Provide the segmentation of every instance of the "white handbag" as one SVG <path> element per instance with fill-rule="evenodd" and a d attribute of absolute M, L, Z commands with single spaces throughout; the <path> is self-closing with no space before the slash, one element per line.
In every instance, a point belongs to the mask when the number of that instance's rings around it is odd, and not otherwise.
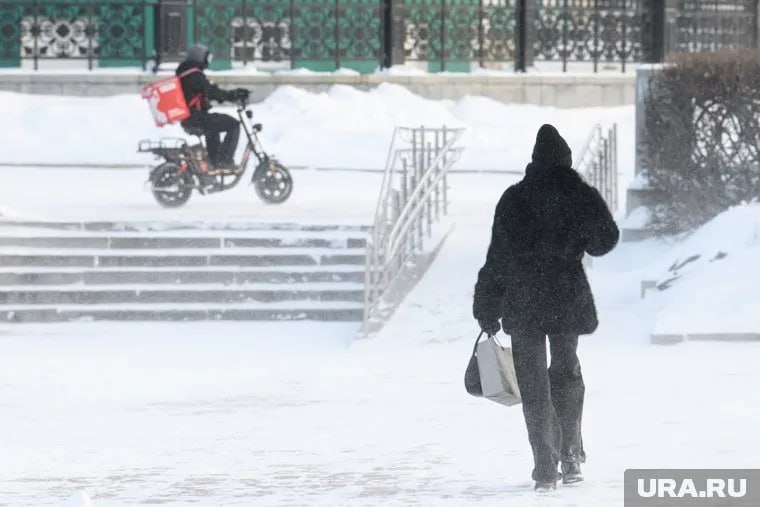
<path fill-rule="evenodd" d="M 484 333 L 481 332 L 476 341 L 471 358 L 465 373 L 465 389 L 474 396 L 483 397 L 507 406 L 512 406 L 520 403 L 521 399 L 515 371 L 511 348 L 502 346 L 494 336 L 490 336 L 486 340 L 480 341 Z"/>

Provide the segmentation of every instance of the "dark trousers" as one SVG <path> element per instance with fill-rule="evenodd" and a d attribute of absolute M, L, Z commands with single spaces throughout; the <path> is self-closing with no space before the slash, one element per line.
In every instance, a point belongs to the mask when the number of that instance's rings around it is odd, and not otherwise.
<path fill-rule="evenodd" d="M 234 118 L 228 115 L 217 113 L 209 113 L 199 112 L 187 119 L 182 124 L 191 127 L 197 127 L 203 129 L 206 142 L 206 148 L 212 165 L 217 166 L 230 166 L 234 165 L 234 156 L 238 142 L 240 130 L 239 122 Z M 223 142 L 220 143 L 220 134 L 226 132 Z"/>
<path fill-rule="evenodd" d="M 529 331 L 511 335 L 512 349 L 518 383 L 522 398 L 522 405 L 534 458 L 533 480 L 550 482 L 557 479 L 558 461 L 585 461 L 581 433 L 581 423 L 585 388 L 577 355 L 578 335 L 549 335 L 551 363 L 547 370 L 546 334 Z"/>

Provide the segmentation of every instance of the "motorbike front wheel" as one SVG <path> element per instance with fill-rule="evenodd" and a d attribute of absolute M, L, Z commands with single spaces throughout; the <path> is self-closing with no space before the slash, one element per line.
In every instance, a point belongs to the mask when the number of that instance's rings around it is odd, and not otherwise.
<path fill-rule="evenodd" d="M 192 175 L 187 171 L 180 173 L 180 167 L 174 163 L 168 162 L 159 166 L 152 171 L 150 179 L 153 195 L 156 200 L 161 206 L 171 208 L 182 206 L 189 200 L 194 186 Z"/>
<path fill-rule="evenodd" d="M 284 166 L 274 159 L 268 159 L 261 162 L 254 172 L 253 178 L 253 182 L 256 193 L 265 203 L 278 204 L 285 202 L 289 197 L 292 192 L 293 186 L 293 181 L 289 171 Z"/>

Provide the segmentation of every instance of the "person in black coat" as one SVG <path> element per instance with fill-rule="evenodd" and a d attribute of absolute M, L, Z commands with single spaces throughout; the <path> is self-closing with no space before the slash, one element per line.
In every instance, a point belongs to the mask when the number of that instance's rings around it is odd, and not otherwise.
<path fill-rule="evenodd" d="M 473 312 L 482 330 L 490 336 L 496 334 L 500 328 L 511 335 L 514 361 L 535 466 L 533 474 L 537 489 L 553 489 L 559 477 L 557 466 L 561 460 L 563 483 L 582 481 L 580 465 L 585 459 L 581 434 L 581 420 L 585 388 L 577 355 L 578 335 L 593 333 L 598 325 L 595 303 L 581 262 L 585 253 L 599 257 L 613 250 L 619 239 L 619 231 L 605 202 L 597 190 L 586 183 L 572 167 L 571 149 L 553 126 L 544 124 L 538 132 L 535 146 L 523 180 L 507 189 L 496 206 L 491 240 L 485 263 L 479 272 L 474 294 Z M 548 336 L 551 353 L 551 366 L 547 369 L 546 342 Z"/>
<path fill-rule="evenodd" d="M 208 48 L 200 43 L 188 48 L 187 57 L 176 69 L 176 75 L 180 77 L 183 93 L 191 113 L 190 117 L 182 121 L 181 125 L 185 128 L 199 128 L 203 130 L 206 141 L 206 148 L 211 162 L 214 167 L 220 169 L 235 169 L 234 155 L 238 143 L 240 128 L 238 120 L 228 115 L 208 112 L 211 108 L 210 101 L 222 102 L 229 101 L 248 100 L 249 91 L 242 88 L 227 91 L 221 89 L 209 81 L 204 72 L 209 65 L 211 56 Z M 226 133 L 224 140 L 220 145 L 220 133 Z"/>

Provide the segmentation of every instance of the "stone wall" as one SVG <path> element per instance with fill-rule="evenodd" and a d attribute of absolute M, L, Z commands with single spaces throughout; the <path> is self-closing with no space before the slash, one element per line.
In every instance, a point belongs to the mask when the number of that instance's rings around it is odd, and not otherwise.
<path fill-rule="evenodd" d="M 430 99 L 460 99 L 467 95 L 485 96 L 506 103 L 517 103 L 561 107 L 607 107 L 633 104 L 635 99 L 635 77 L 630 74 L 560 74 L 556 75 L 526 74 L 457 74 L 391 75 L 372 74 L 368 75 L 306 74 L 253 74 L 225 72 L 211 74 L 214 81 L 224 87 L 245 87 L 253 89 L 253 101 L 262 101 L 279 86 L 292 85 L 313 92 L 324 92 L 334 85 L 348 85 L 363 89 L 371 89 L 383 83 L 391 83 L 404 86 L 414 93 Z M 0 73 L 0 90 L 38 94 L 78 96 L 102 96 L 120 94 L 138 93 L 143 85 L 170 74 L 161 74 L 96 71 L 92 72 L 33 72 L 9 71 Z"/>

